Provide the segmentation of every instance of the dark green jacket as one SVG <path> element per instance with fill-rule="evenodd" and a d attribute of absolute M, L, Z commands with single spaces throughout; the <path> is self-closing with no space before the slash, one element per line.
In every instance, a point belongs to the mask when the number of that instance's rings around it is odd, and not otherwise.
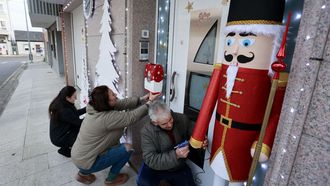
<path fill-rule="evenodd" d="M 175 170 L 181 167 L 185 164 L 185 159 L 177 159 L 175 153 L 174 146 L 184 141 L 185 140 L 189 140 L 192 130 L 193 126 L 189 119 L 185 115 L 177 113 L 172 112 L 173 120 L 173 135 L 174 133 L 176 143 L 173 145 L 169 137 L 164 130 L 157 126 L 156 126 L 149 121 L 143 128 L 141 131 L 141 143 L 143 154 L 143 158 L 146 165 L 155 170 Z"/>

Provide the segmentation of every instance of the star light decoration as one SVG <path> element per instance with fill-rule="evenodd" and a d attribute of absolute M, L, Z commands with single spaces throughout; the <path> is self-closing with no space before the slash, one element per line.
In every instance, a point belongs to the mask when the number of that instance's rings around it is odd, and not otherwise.
<path fill-rule="evenodd" d="M 193 8 L 193 2 L 188 1 L 187 4 L 188 5 L 184 8 L 188 11 L 189 14 L 191 10 L 192 12 Z"/>

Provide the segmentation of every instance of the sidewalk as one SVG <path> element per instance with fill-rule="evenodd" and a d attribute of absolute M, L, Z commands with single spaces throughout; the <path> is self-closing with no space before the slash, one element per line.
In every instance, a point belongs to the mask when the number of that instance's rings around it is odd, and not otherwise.
<path fill-rule="evenodd" d="M 58 77 L 46 63 L 39 62 L 28 65 L 27 69 L 23 72 L 18 85 L 0 119 L 0 185 L 13 186 L 55 186 L 62 185 L 66 186 L 77 185 L 83 185 L 74 180 L 77 169 L 69 158 L 65 158 L 57 153 L 58 148 L 52 145 L 49 139 L 49 120 L 47 110 L 50 102 L 65 84 L 63 78 Z M 135 183 L 136 174 L 129 166 L 125 166 L 122 171 L 130 175 L 130 180 L 124 185 L 129 186 L 137 185 Z M 97 179 L 92 185 L 95 186 L 104 185 L 103 182 L 109 169 L 106 170 L 96 173 Z"/>
<path fill-rule="evenodd" d="M 0 61 L 7 61 L 5 62 L 14 61 L 21 61 L 30 62 L 29 57 L 28 59 L 28 55 L 14 55 L 8 56 L 4 55 L 0 55 Z M 45 57 L 46 56 L 38 56 L 34 55 L 33 58 L 33 62 L 40 62 L 44 61 Z"/>

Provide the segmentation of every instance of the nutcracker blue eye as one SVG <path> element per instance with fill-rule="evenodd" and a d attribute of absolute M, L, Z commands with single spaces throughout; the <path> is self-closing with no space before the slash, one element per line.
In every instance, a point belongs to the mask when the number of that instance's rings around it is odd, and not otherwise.
<path fill-rule="evenodd" d="M 228 46 L 232 46 L 235 41 L 235 39 L 233 38 L 227 38 L 226 41 L 226 45 Z"/>
<path fill-rule="evenodd" d="M 245 39 L 241 39 L 240 41 L 240 45 L 244 47 L 248 47 L 254 44 L 255 40 L 254 39 L 246 38 Z"/>

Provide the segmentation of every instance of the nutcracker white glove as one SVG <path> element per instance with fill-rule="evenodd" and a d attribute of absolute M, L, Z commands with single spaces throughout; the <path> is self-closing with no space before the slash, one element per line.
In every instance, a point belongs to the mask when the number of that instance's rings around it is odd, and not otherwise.
<path fill-rule="evenodd" d="M 266 162 L 269 158 L 267 155 L 262 152 L 260 153 L 259 162 L 261 163 Z M 253 157 L 255 152 L 255 148 L 251 148 L 250 151 L 252 159 Z"/>

